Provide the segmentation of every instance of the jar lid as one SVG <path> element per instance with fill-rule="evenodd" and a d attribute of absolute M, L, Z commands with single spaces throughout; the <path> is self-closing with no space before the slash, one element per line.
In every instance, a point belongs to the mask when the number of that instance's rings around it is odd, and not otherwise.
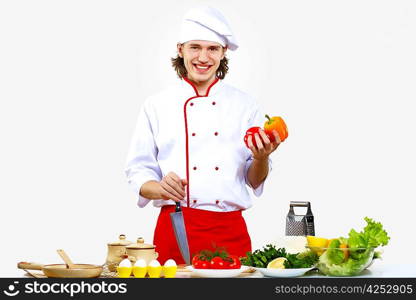
<path fill-rule="evenodd" d="M 131 244 L 126 247 L 126 248 L 131 249 L 154 249 L 155 247 L 154 245 L 150 244 L 146 244 L 144 243 L 144 239 L 141 237 L 140 236 L 137 240 L 137 243 Z"/>
<path fill-rule="evenodd" d="M 119 236 L 119 240 L 114 242 L 108 243 L 108 245 L 113 246 L 126 246 L 131 244 L 133 242 L 126 240 L 126 236 L 124 234 L 120 234 Z"/>

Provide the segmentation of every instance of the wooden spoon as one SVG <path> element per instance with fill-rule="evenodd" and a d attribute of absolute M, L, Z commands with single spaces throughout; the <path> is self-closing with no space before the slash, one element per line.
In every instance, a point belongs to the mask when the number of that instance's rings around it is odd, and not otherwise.
<path fill-rule="evenodd" d="M 63 249 L 58 249 L 57 251 L 60 256 L 64 261 L 66 265 L 66 267 L 70 269 L 75 268 L 76 268 L 74 264 L 73 264 L 71 260 L 68 256 Z"/>

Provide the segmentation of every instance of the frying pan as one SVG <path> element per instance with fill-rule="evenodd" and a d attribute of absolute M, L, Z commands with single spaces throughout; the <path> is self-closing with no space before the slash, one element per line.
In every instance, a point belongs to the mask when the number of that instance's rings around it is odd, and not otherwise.
<path fill-rule="evenodd" d="M 46 265 L 34 263 L 26 262 L 21 262 L 17 264 L 19 269 L 36 270 L 42 270 L 46 277 L 59 278 L 90 278 L 99 277 L 102 272 L 102 266 L 87 264 L 74 264 L 74 268 L 71 269 L 67 268 L 66 264 L 50 264 Z"/>
<path fill-rule="evenodd" d="M 29 270 L 42 270 L 46 277 L 59 278 L 90 278 L 99 277 L 103 270 L 102 266 L 95 265 L 89 264 L 73 264 L 63 251 L 64 250 L 58 250 L 58 252 L 67 264 L 51 264 L 45 265 L 36 263 L 24 262 L 18 262 L 18 269 Z"/>

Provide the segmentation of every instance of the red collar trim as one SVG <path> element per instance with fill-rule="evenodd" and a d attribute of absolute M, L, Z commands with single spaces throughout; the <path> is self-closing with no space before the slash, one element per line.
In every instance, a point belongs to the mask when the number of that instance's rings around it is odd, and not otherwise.
<path fill-rule="evenodd" d="M 205 96 L 199 94 L 197 89 L 193 82 L 188 79 L 187 77 L 183 77 L 183 78 L 186 82 L 192 86 L 195 92 L 197 97 L 207 97 L 209 94 L 210 90 L 219 80 L 219 78 L 215 78 L 215 79 L 210 85 L 207 90 L 206 95 L 203 95 Z"/>

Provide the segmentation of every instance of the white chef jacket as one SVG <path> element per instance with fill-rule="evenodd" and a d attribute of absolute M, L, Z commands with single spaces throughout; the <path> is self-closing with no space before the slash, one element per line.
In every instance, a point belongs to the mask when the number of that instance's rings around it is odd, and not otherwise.
<path fill-rule="evenodd" d="M 140 188 L 146 182 L 152 180 L 160 181 L 168 172 L 174 172 L 181 178 L 187 178 L 189 185 L 189 207 L 213 211 L 232 211 L 249 208 L 252 204 L 252 198 L 248 191 L 249 183 L 247 177 L 247 172 L 253 160 L 251 153 L 243 141 L 246 130 L 254 126 L 263 127 L 264 117 L 254 99 L 245 93 L 219 80 L 209 88 L 206 96 L 199 96 L 191 81 L 181 79 L 180 83 L 166 89 L 161 92 L 146 99 L 140 111 L 128 154 L 125 172 L 129 183 L 138 197 L 138 207 L 145 207 L 151 200 L 140 195 Z M 174 200 L 153 200 L 153 206 L 174 205 Z M 257 197 L 263 193 L 264 182 L 253 191 Z M 187 207 L 187 195 L 181 205 Z M 271 162 L 269 158 L 269 173 L 271 170 Z"/>

